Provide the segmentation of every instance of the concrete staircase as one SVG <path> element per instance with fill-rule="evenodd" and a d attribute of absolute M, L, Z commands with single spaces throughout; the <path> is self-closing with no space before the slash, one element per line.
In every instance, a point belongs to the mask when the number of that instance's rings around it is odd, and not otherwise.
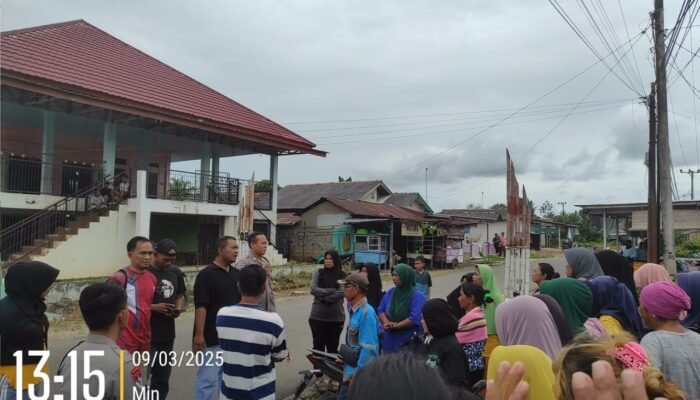
<path fill-rule="evenodd" d="M 21 251 L 10 255 L 7 261 L 2 264 L 3 268 L 12 263 L 19 261 L 30 261 L 37 257 L 46 256 L 53 249 L 57 247 L 71 237 L 78 234 L 78 230 L 82 228 L 88 228 L 91 223 L 97 223 L 101 218 L 109 215 L 109 210 L 104 210 L 97 214 L 80 216 L 75 221 L 70 221 L 63 227 L 58 227 L 55 232 L 47 235 L 42 239 L 35 239 L 31 246 L 22 246 Z"/>
<path fill-rule="evenodd" d="M 288 260 L 282 256 L 274 246 L 269 245 L 265 254 L 265 256 L 270 262 L 272 266 L 284 265 L 288 263 Z"/>

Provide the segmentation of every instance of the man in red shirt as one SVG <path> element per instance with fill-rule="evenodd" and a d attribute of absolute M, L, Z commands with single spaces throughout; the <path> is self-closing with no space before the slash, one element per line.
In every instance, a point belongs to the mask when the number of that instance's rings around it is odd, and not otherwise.
<path fill-rule="evenodd" d="M 114 273 L 107 282 L 123 288 L 127 294 L 127 306 L 129 313 L 128 325 L 120 332 L 117 342 L 119 347 L 132 353 L 136 351 L 145 352 L 150 350 L 151 334 L 150 320 L 151 314 L 151 306 L 157 281 L 156 277 L 147 269 L 151 263 L 154 251 L 152 244 L 146 237 L 136 236 L 129 240 L 127 244 L 127 252 L 130 260 L 130 264 Z"/>

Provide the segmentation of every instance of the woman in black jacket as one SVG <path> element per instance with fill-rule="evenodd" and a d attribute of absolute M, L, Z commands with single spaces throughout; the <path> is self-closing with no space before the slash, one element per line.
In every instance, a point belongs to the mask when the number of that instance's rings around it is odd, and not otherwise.
<path fill-rule="evenodd" d="M 32 261 L 30 262 L 18 262 L 10 267 L 5 278 L 5 283 L 7 296 L 0 300 L 0 335 L 2 342 L 0 349 L 0 376 L 7 376 L 11 391 L 27 390 L 28 384 L 38 384 L 42 381 L 25 374 L 22 387 L 15 387 L 16 381 L 16 360 L 13 354 L 17 351 L 22 351 L 24 371 L 33 371 L 40 360 L 41 356 L 28 356 L 28 350 L 48 350 L 47 342 L 49 322 L 45 314 L 46 310 L 44 299 L 60 271 L 42 262 Z"/>

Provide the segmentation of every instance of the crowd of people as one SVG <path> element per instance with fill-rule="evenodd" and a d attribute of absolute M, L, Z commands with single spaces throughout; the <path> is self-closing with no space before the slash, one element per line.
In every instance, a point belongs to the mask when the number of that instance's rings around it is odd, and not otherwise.
<path fill-rule="evenodd" d="M 406 399 L 625 399 L 700 399 L 700 272 L 680 273 L 676 284 L 659 264 L 645 264 L 636 272 L 622 254 L 577 248 L 565 250 L 566 277 L 560 277 L 549 264 L 537 264 L 531 275 L 538 288 L 535 294 L 505 299 L 490 265 L 477 264 L 444 300 L 431 291 L 432 279 L 421 258 L 413 266 L 398 264 L 391 271 L 393 286 L 384 292 L 378 266 L 368 263 L 349 273 L 343 270 L 337 251 L 327 250 L 321 267 L 313 273 L 310 292 L 314 299 L 309 316 L 310 337 L 315 350 L 336 354 L 343 367 L 343 380 L 339 382 L 338 399 L 385 399 L 399 396 Z M 155 244 L 139 235 L 127 243 L 129 265 L 116 271 L 105 283 L 95 283 L 81 290 L 79 307 L 90 334 L 71 349 L 79 355 L 63 357 L 57 373 L 64 378 L 57 392 L 69 397 L 75 381 L 97 391 L 97 383 L 91 375 L 74 377 L 87 349 L 105 352 L 92 366 L 104 372 L 104 399 L 119 399 L 121 362 L 127 372 L 124 384 L 126 399 L 142 387 L 159 393 L 157 398 L 167 398 L 174 353 L 175 322 L 189 302 L 183 273 L 174 265 L 178 246 L 167 238 Z M 191 354 L 201 354 L 192 395 L 193 399 L 274 399 L 277 391 L 275 363 L 289 358 L 283 317 L 277 315 L 265 234 L 254 232 L 248 236 L 249 256 L 238 259 L 239 241 L 227 235 L 216 240 L 216 258 L 196 275 L 194 287 L 194 318 Z M 40 386 L 42 376 L 32 373 L 43 361 L 28 351 L 48 349 L 49 326 L 44 300 L 60 271 L 39 261 L 17 263 L 8 270 L 6 278 L 7 297 L 0 300 L 0 399 L 15 399 L 20 390 L 26 397 L 29 384 Z M 19 387 L 15 351 L 22 351 L 24 378 Z"/>

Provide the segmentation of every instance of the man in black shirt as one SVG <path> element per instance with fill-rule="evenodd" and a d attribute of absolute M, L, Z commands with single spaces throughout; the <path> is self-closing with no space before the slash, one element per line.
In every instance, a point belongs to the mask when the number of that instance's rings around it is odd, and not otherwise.
<path fill-rule="evenodd" d="M 217 255 L 214 261 L 197 274 L 194 287 L 195 315 L 194 331 L 192 347 L 194 352 L 205 352 L 204 360 L 213 360 L 200 367 L 197 373 L 195 384 L 195 399 L 207 399 L 218 398 L 222 379 L 222 370 L 218 360 L 223 361 L 216 328 L 216 319 L 219 309 L 225 306 L 234 305 L 240 302 L 241 297 L 237 287 L 240 271 L 232 266 L 238 256 L 238 245 L 236 239 L 230 236 L 223 236 L 216 240 Z"/>
<path fill-rule="evenodd" d="M 177 266 L 172 265 L 177 255 L 176 243 L 170 239 L 164 239 L 155 245 L 153 263 L 148 269 L 157 279 L 151 311 L 152 311 L 150 322 L 152 333 L 150 350 L 152 367 L 149 374 L 151 390 L 159 392 L 159 399 L 166 399 L 169 389 L 169 379 L 171 372 L 170 360 L 175 338 L 175 319 L 182 313 L 186 292 L 184 275 Z"/>

